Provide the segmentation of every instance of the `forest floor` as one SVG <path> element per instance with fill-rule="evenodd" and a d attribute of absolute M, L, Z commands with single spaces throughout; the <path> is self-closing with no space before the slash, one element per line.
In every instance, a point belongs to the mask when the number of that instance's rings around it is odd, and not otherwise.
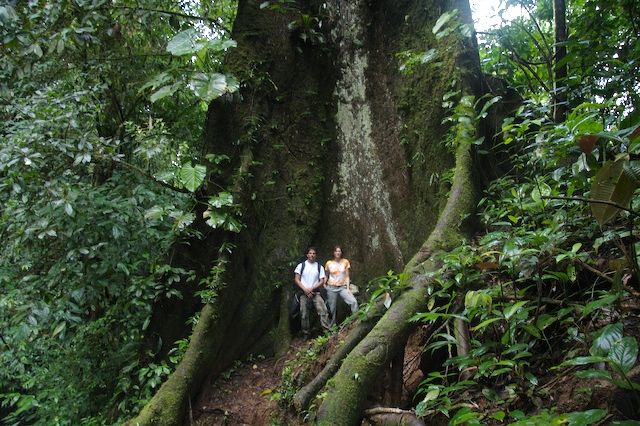
<path fill-rule="evenodd" d="M 282 372 L 287 365 L 292 366 L 294 377 L 312 377 L 319 372 L 348 331 L 348 326 L 328 339 L 322 338 L 305 341 L 299 338 L 293 340 L 286 354 L 280 358 L 253 357 L 242 362 L 238 362 L 214 381 L 206 384 L 201 395 L 191 408 L 189 419 L 184 423 L 189 426 L 238 425 L 286 425 L 293 426 L 305 424 L 303 420 L 283 410 L 278 403 L 282 390 Z M 575 376 L 576 368 L 551 370 L 548 366 L 560 364 L 561 359 L 556 359 L 562 352 L 561 347 L 544 353 L 538 354 L 530 369 L 536 373 L 538 383 L 533 393 L 525 382 L 515 377 L 501 382 L 487 383 L 461 391 L 452 398 L 476 412 L 487 413 L 482 424 L 495 425 L 509 424 L 513 419 L 508 413 L 504 419 L 491 418 L 493 414 L 501 412 L 512 413 L 519 411 L 528 415 L 539 413 L 567 413 L 598 408 L 606 410 L 609 414 L 596 424 L 601 425 L 609 424 L 614 420 L 630 419 L 623 414 L 636 411 L 633 395 L 614 386 L 609 381 L 600 379 L 582 379 Z M 443 360 L 425 359 L 423 354 L 424 338 L 430 333 L 426 327 L 416 331 L 409 340 L 405 352 L 403 401 L 409 406 L 416 389 L 425 376 L 421 369 L 426 364 Z M 447 425 L 450 419 L 441 414 L 435 414 L 424 420 L 431 425 Z M 630 376 L 637 381 L 640 377 L 640 365 L 630 371 Z M 640 320 L 634 327 L 627 327 L 640 337 Z M 292 362 L 309 356 L 314 362 L 306 363 Z M 634 307 L 639 304 L 634 299 Z"/>
<path fill-rule="evenodd" d="M 216 380 L 206 386 L 196 406 L 192 407 L 192 418 L 191 425 L 201 426 L 226 425 L 240 426 L 249 425 L 253 426 L 280 425 L 282 421 L 278 418 L 281 413 L 278 402 L 274 396 L 282 382 L 282 371 L 286 364 L 314 344 L 314 340 L 305 341 L 300 338 L 295 338 L 291 343 L 287 353 L 279 358 L 254 357 L 244 362 L 238 362 L 229 370 Z M 297 424 L 296 420 L 288 419 L 287 424 L 292 425 Z"/>

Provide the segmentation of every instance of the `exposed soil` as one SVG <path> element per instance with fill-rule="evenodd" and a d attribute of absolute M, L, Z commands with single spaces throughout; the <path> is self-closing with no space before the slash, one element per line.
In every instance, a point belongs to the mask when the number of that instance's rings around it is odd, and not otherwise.
<path fill-rule="evenodd" d="M 281 372 L 286 362 L 294 357 L 302 347 L 309 343 L 295 339 L 286 355 L 279 359 L 271 358 L 255 360 L 251 362 L 238 363 L 234 368 L 205 387 L 197 405 L 193 407 L 193 424 L 200 426 L 209 425 L 253 425 L 257 426 L 274 424 L 278 409 L 278 402 L 272 399 L 272 395 L 280 384 L 281 380 Z"/>

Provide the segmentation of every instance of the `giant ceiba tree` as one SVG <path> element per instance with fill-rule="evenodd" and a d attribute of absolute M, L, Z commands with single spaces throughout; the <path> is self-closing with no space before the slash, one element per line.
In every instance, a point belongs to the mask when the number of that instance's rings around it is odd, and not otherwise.
<path fill-rule="evenodd" d="M 296 406 L 301 410 L 332 376 L 327 395 L 317 417 L 322 424 L 359 424 L 368 390 L 386 367 L 401 354 L 412 327 L 408 319 L 426 304 L 427 272 L 434 268 L 433 253 L 456 245 L 468 229 L 464 219 L 472 209 L 476 192 L 472 143 L 479 135 L 471 98 L 481 95 L 481 77 L 474 39 L 464 30 L 471 20 L 468 1 L 360 0 L 300 1 L 296 2 L 240 0 L 233 33 L 238 45 L 228 56 L 227 65 L 243 82 L 240 93 L 213 101 L 208 113 L 206 141 L 208 152 L 227 155 L 233 160 L 217 179 L 219 187 L 231 188 L 246 227 L 237 234 L 207 229 L 201 210 L 197 224 L 205 236 L 178 247 L 175 262 L 196 269 L 203 278 L 215 267 L 217 296 L 203 308 L 186 354 L 174 372 L 132 424 L 179 424 L 206 377 L 217 375 L 243 354 L 273 345 L 277 351 L 289 343 L 289 325 L 286 310 L 286 294 L 292 278 L 291 263 L 312 243 L 326 256 L 333 244 L 340 243 L 347 249 L 355 278 L 360 284 L 391 269 L 407 272 L 407 286 L 387 311 L 376 309 L 355 329 L 318 378 L 295 397 Z M 179 323 L 193 305 L 163 302 L 157 306 L 152 331 L 168 343 L 180 337 Z M 454 112 L 442 105 L 445 93 L 463 100 Z M 455 123 L 442 123 L 446 116 L 463 117 Z M 211 185 L 202 196 L 212 196 L 219 190 Z M 454 169 L 452 180 L 441 178 Z"/>

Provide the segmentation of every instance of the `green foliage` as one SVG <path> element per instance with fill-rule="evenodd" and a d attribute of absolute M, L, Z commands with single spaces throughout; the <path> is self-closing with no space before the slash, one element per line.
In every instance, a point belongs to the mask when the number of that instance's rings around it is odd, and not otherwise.
<path fill-rule="evenodd" d="M 242 229 L 243 225 L 238 219 L 241 213 L 237 205 L 233 201 L 233 196 L 227 192 L 220 192 L 217 196 L 209 197 L 207 210 L 203 214 L 207 224 L 213 228 L 221 228 L 231 232 L 238 232 Z"/>
<path fill-rule="evenodd" d="M 201 298 L 203 303 L 213 303 L 217 298 L 220 292 L 226 285 L 223 280 L 223 278 L 226 268 L 228 255 L 232 253 L 232 249 L 236 247 L 230 243 L 224 243 L 218 251 L 219 254 L 218 259 L 211 268 L 208 276 L 201 279 L 200 284 L 201 289 L 195 293 Z"/>
<path fill-rule="evenodd" d="M 560 414 L 556 414 L 547 410 L 544 410 L 539 414 L 527 417 L 521 413 L 517 415 L 518 420 L 510 425 L 525 426 L 561 425 L 584 426 L 591 425 L 602 420 L 607 415 L 606 410 L 596 409 L 580 412 L 575 412 Z"/>
<path fill-rule="evenodd" d="M 325 349 L 328 339 L 327 335 L 321 335 L 312 341 L 312 345 L 301 348 L 295 356 L 285 364 L 281 374 L 281 383 L 277 390 L 269 396 L 271 399 L 278 402 L 281 407 L 286 408 L 292 407 L 293 403 L 293 398 L 296 393 L 309 379 L 309 367 L 317 358 L 320 353 Z"/>
<path fill-rule="evenodd" d="M 325 37 L 322 31 L 322 17 L 319 16 L 326 7 L 326 5 L 320 7 L 316 13 L 309 13 L 303 9 L 304 7 L 295 0 L 277 0 L 273 1 L 265 1 L 260 4 L 260 9 L 266 9 L 297 17 L 288 24 L 288 28 L 302 43 L 312 45 L 321 45 L 325 43 Z"/>
<path fill-rule="evenodd" d="M 236 90 L 238 83 L 225 74 L 220 61 L 225 51 L 234 46 L 226 30 L 233 19 L 235 2 L 194 2 L 181 6 L 174 2 L 126 1 L 113 5 L 103 1 L 65 1 L 15 2 L 0 6 L 0 35 L 4 43 L 0 61 L 0 140 L 0 232 L 3 242 L 0 258 L 0 393 L 2 424 L 90 424 L 114 422 L 138 409 L 156 390 L 185 350 L 185 341 L 179 342 L 168 361 L 150 363 L 157 349 L 143 346 L 143 335 L 150 324 L 152 305 L 160 299 L 179 298 L 178 284 L 194 280 L 194 272 L 172 266 L 170 249 L 177 239 L 196 234 L 188 225 L 195 220 L 193 192 L 218 172 L 224 156 L 200 159 L 206 102 L 216 96 Z M 203 47 L 188 54 L 179 43 L 186 31 Z"/>
<path fill-rule="evenodd" d="M 362 304 L 358 312 L 359 319 L 364 319 L 373 305 L 377 300 L 382 300 L 385 305 L 388 309 L 392 302 L 392 300 L 403 288 L 407 283 L 407 274 L 405 273 L 396 274 L 390 269 L 387 274 L 373 279 L 367 283 L 366 289 L 369 296 L 369 302 Z"/>
<path fill-rule="evenodd" d="M 586 411 L 558 414 L 548 405 L 525 405 L 531 416 L 513 409 L 517 402 L 546 400 L 548 391 L 544 385 L 558 350 L 567 357 L 563 365 L 582 366 L 602 362 L 609 370 L 589 369 L 576 372 L 580 379 L 601 378 L 634 392 L 638 385 L 626 375 L 637 365 L 637 340 L 623 334 L 621 321 L 630 314 L 616 308 L 629 295 L 625 290 L 638 284 L 638 273 L 635 237 L 638 227 L 637 164 L 638 118 L 632 98 L 638 78 L 613 72 L 605 76 L 598 86 L 582 87 L 571 94 L 568 118 L 560 124 L 550 120 L 551 57 L 549 15 L 544 7 L 535 8 L 525 3 L 531 14 L 484 36 L 484 68 L 506 78 L 527 97 L 513 115 L 504 119 L 498 139 L 503 144 L 488 148 L 484 140 L 477 141 L 484 154 L 492 157 L 494 150 L 510 146 L 509 173 L 491 182 L 479 203 L 478 218 L 484 228 L 481 235 L 438 258 L 442 268 L 430 276 L 429 298 L 423 309 L 412 320 L 428 324 L 433 331 L 424 349 L 428 352 L 449 354 L 447 361 L 426 376 L 416 395 L 416 414 L 427 417 L 440 412 L 450 417 L 450 424 L 479 424 L 509 417 L 518 424 L 592 424 L 603 420 L 607 411 L 582 408 Z M 447 120 L 458 127 L 487 117 L 501 99 L 492 95 L 477 102 L 458 94 L 453 87 L 443 98 L 443 107 L 451 111 Z M 569 82 L 573 78 L 595 81 L 593 70 L 605 66 L 597 53 L 585 60 L 593 64 L 590 70 L 570 68 Z M 410 66 L 433 65 L 437 51 L 414 59 Z M 625 70 L 634 67 L 640 52 L 633 56 L 627 50 Z M 442 16 L 433 32 L 441 32 L 453 16 Z M 613 38 L 615 43 L 628 36 L 622 20 L 618 21 L 620 35 Z M 578 6 L 571 10 L 579 28 L 584 28 Z M 457 332 L 461 323 L 470 333 L 466 342 Z M 589 202 L 598 199 L 618 205 Z M 611 51 L 621 48 L 620 44 L 605 48 Z M 479 400 L 482 411 L 472 408 Z M 588 28 L 588 35 L 597 32 L 597 28 Z M 594 0 L 586 13 L 593 13 Z"/>
<path fill-rule="evenodd" d="M 635 365 L 638 357 L 638 347 L 637 340 L 633 337 L 623 335 L 623 325 L 619 323 L 607 325 L 595 333 L 590 350 L 591 356 L 574 357 L 563 362 L 561 366 L 579 366 L 600 363 L 606 363 L 619 378 L 613 377 L 609 371 L 600 369 L 582 370 L 576 373 L 576 377 L 605 379 L 622 388 L 630 390 L 634 394 L 636 405 L 640 407 L 640 383 L 632 381 L 628 374 Z"/>

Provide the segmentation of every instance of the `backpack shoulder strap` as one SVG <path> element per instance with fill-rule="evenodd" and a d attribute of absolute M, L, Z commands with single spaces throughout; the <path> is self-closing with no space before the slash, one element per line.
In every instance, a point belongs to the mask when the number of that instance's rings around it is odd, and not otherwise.
<path fill-rule="evenodd" d="M 303 273 L 306 265 L 306 261 L 302 261 L 301 264 L 300 276 L 302 276 Z M 320 262 L 316 261 L 318 273 L 318 279 L 320 279 L 321 271 L 321 267 Z"/>

